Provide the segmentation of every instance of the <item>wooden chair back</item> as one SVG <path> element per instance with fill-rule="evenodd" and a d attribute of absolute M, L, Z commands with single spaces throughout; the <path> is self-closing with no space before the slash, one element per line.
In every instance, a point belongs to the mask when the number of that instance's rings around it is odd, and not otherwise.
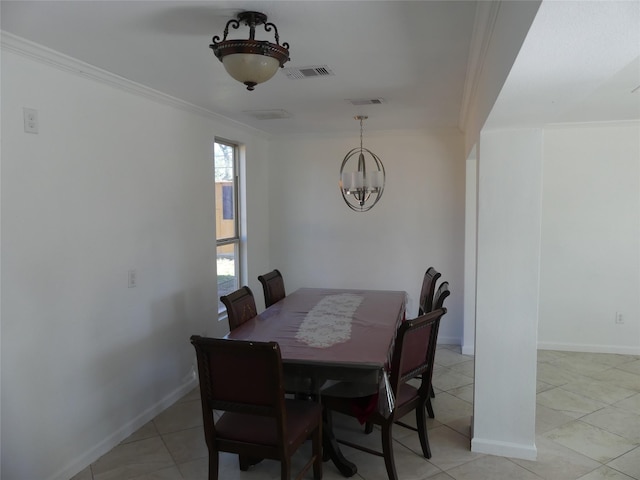
<path fill-rule="evenodd" d="M 239 289 L 227 295 L 219 297 L 226 308 L 230 330 L 233 330 L 248 320 L 257 316 L 257 310 L 255 302 L 255 299 L 251 290 L 248 286 L 244 286 Z"/>
<path fill-rule="evenodd" d="M 435 310 L 443 307 L 445 299 L 450 295 L 449 284 L 448 282 L 444 281 L 439 286 L 434 296 L 433 305 L 433 310 Z"/>
<path fill-rule="evenodd" d="M 419 306 L 418 317 L 433 310 L 433 301 L 435 290 L 437 280 L 441 277 L 441 273 L 437 272 L 434 267 L 429 267 L 425 273 L 423 280 L 419 301 Z"/>
<path fill-rule="evenodd" d="M 442 308 L 425 314 L 414 319 L 405 321 L 399 326 L 390 369 L 390 382 L 395 396 L 402 385 L 411 379 L 421 376 L 422 380 L 419 393 L 427 398 L 429 390 L 423 392 L 422 389 L 430 388 L 438 329 L 441 318 L 446 313 L 446 309 Z"/>
<path fill-rule="evenodd" d="M 285 297 L 286 295 L 284 283 L 282 275 L 280 271 L 276 269 L 266 274 L 258 276 L 258 280 L 261 282 L 263 289 L 266 308 L 279 301 Z"/>
<path fill-rule="evenodd" d="M 442 308 L 445 300 L 450 294 L 448 282 L 445 281 L 440 284 L 434 296 L 433 305 L 433 310 L 436 310 Z M 426 406 L 428 414 L 430 418 L 435 418 L 435 414 L 431 400 L 431 398 L 435 398 L 435 393 L 432 386 L 431 388 L 430 397 L 427 402 Z M 436 347 L 435 343 L 437 339 L 438 331 L 436 331 L 432 341 L 434 342 L 433 349 L 435 354 Z"/>

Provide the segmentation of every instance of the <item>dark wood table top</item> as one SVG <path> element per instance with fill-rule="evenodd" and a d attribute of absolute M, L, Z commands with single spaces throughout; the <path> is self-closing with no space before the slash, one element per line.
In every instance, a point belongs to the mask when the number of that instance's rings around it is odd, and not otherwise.
<path fill-rule="evenodd" d="M 398 325 L 404 318 L 406 295 L 405 291 L 388 291 L 345 289 L 301 288 L 288 295 L 283 299 L 228 334 L 229 339 L 278 342 L 284 365 L 311 365 L 340 368 L 369 369 L 382 369 L 388 363 Z"/>

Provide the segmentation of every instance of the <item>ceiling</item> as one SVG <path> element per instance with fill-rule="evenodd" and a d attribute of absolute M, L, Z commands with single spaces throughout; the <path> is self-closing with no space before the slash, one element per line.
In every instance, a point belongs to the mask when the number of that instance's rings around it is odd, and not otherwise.
<path fill-rule="evenodd" d="M 365 128 L 401 129 L 435 126 L 457 126 L 466 72 L 467 60 L 475 13 L 475 2 L 365 1 L 200 1 L 3 1 L 1 5 L 1 25 L 4 30 L 139 83 L 238 121 L 271 133 L 359 130 L 353 115 L 370 115 Z M 281 71 L 272 79 L 251 92 L 228 75 L 209 47 L 213 35 L 222 35 L 226 22 L 244 9 L 265 12 L 278 29 L 281 42 L 290 43 L 290 60 L 285 67 L 325 65 L 336 75 L 316 78 L 290 79 Z M 246 112 L 257 110 L 284 110 L 292 114 L 290 119 L 256 120 Z M 384 98 L 381 105 L 353 106 L 346 99 Z M 248 28 L 230 31 L 230 38 L 248 38 Z M 273 36 L 258 27 L 255 38 L 273 41 Z"/>
<path fill-rule="evenodd" d="M 399 0 L 357 1 L 305 0 L 289 1 L 53 1 L 3 0 L 0 5 L 1 29 L 21 37 L 218 114 L 269 133 L 330 133 L 359 130 L 354 115 L 369 115 L 364 129 L 460 128 L 466 79 L 474 28 L 476 1 L 403 1 Z M 536 19 L 493 116 L 497 123 L 508 123 L 525 114 L 530 121 L 539 121 L 550 113 L 572 111 L 597 117 L 616 107 L 608 116 L 629 115 L 628 101 L 609 106 L 611 89 L 627 88 L 630 82 L 640 86 L 640 72 L 637 67 L 640 44 L 639 16 L 628 15 L 640 2 L 548 2 L 544 2 Z M 291 59 L 285 67 L 327 66 L 335 75 L 314 78 L 290 79 L 282 71 L 252 92 L 228 76 L 209 48 L 213 34 L 221 36 L 227 21 L 243 10 L 263 11 L 278 28 L 281 42 L 289 42 Z M 621 33 L 604 37 L 605 43 L 596 51 L 607 60 L 604 68 L 591 58 L 574 58 L 576 32 L 591 32 L 593 21 L 595 29 Z M 590 4 L 627 4 L 604 18 L 590 15 L 576 16 L 575 9 Z M 286 110 L 291 118 L 256 119 L 251 112 Z M 531 98 L 556 94 L 560 103 L 551 106 L 537 100 L 531 113 Z M 354 106 L 347 100 L 382 99 L 381 104 Z M 596 108 L 584 106 L 593 95 L 606 104 Z M 230 32 L 230 38 L 246 38 L 246 28 Z M 259 27 L 256 39 L 274 39 Z M 628 45 L 637 40 L 635 52 L 630 53 Z M 613 41 L 626 43 L 624 49 L 617 49 Z M 580 68 L 566 68 L 580 62 Z M 572 28 L 566 29 L 567 18 Z"/>
<path fill-rule="evenodd" d="M 489 117 L 486 126 L 533 125 L 612 121 L 640 120 L 640 1 L 544 1 L 541 5 Z"/>

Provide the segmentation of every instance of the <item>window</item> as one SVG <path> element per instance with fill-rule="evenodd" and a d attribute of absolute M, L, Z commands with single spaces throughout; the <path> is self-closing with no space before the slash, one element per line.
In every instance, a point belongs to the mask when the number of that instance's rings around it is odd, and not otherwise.
<path fill-rule="evenodd" d="M 239 288 L 240 284 L 240 247 L 238 210 L 238 145 L 224 140 L 216 139 L 214 145 L 214 170 L 216 202 L 216 218 L 217 274 L 218 296 L 225 295 Z M 218 300 L 218 310 L 220 314 L 225 311 L 224 305 Z"/>

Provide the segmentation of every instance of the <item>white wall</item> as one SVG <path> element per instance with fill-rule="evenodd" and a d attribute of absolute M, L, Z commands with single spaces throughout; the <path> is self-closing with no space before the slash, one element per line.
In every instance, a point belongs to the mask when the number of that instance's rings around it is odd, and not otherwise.
<path fill-rule="evenodd" d="M 346 153 L 359 143 L 357 122 L 352 133 L 341 136 L 285 136 L 274 141 L 270 169 L 270 258 L 273 266 L 282 270 L 288 291 L 303 286 L 404 290 L 409 293 L 408 318 L 415 316 L 418 310 L 417 299 L 425 270 L 431 265 L 437 268 L 450 283 L 451 295 L 444 305 L 450 310 L 441 325 L 439 341 L 461 345 L 464 274 L 464 202 L 465 160 L 462 136 L 456 131 L 432 132 L 367 132 L 364 139 L 364 146 L 379 155 L 385 165 L 387 179 L 383 197 L 370 212 L 353 212 L 345 205 L 338 188 L 340 164 Z"/>
<path fill-rule="evenodd" d="M 539 341 L 540 348 L 616 353 L 640 354 L 640 124 L 636 122 L 614 124 L 568 125 L 545 128 L 543 209 Z M 623 314 L 624 324 L 615 324 L 616 311 Z"/>
<path fill-rule="evenodd" d="M 130 92 L 43 63 L 18 54 L 21 47 L 2 45 L 2 329 L 2 476 L 5 480 L 68 479 L 196 385 L 192 375 L 193 350 L 188 340 L 190 335 L 216 331 L 217 303 L 215 268 L 214 195 L 212 167 L 212 141 L 217 135 L 246 144 L 249 193 L 247 216 L 254 220 L 247 232 L 251 235 L 249 274 L 258 275 L 267 265 L 268 242 L 266 166 L 268 152 L 267 141 L 250 130 Z M 40 132 L 34 135 L 23 132 L 23 107 L 38 109 Z M 127 289 L 127 270 L 136 268 L 138 287 Z"/>

